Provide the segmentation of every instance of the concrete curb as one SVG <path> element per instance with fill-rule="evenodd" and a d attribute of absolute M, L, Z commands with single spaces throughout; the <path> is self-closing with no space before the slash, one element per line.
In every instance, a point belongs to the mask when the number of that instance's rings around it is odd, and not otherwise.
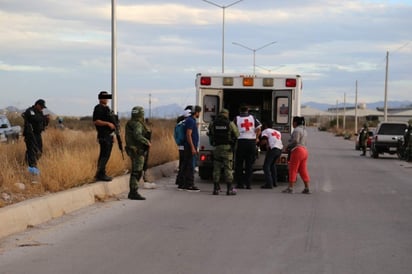
<path fill-rule="evenodd" d="M 97 201 L 129 191 L 129 175 L 116 177 L 110 182 L 98 182 L 72 189 L 32 199 L 9 206 L 0 209 L 0 238 L 23 231 L 28 228 L 48 221 L 54 218 L 57 218 L 74 211 L 92 205 Z M 173 175 L 177 166 L 177 160 L 169 163 L 149 169 L 148 174 L 150 180 L 154 181 L 164 177 L 169 177 Z"/>

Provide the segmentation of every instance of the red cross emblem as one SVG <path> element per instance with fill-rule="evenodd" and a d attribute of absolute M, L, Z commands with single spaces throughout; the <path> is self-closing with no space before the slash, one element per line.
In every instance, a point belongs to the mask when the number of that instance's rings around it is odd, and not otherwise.
<path fill-rule="evenodd" d="M 275 131 L 273 131 L 271 135 L 275 137 L 275 138 L 279 140 L 281 137 L 279 133 Z"/>
<path fill-rule="evenodd" d="M 246 119 L 245 119 L 243 123 L 240 124 L 243 129 L 244 127 L 246 131 L 249 131 L 250 127 L 254 126 L 252 125 L 254 124 L 248 121 L 250 120 Z"/>

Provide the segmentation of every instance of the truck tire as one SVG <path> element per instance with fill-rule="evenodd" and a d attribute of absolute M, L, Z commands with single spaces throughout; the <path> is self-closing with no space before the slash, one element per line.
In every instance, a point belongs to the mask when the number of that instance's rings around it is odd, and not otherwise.
<path fill-rule="evenodd" d="M 199 167 L 199 177 L 203 180 L 207 180 L 212 179 L 212 173 L 213 169 L 210 167 Z"/>

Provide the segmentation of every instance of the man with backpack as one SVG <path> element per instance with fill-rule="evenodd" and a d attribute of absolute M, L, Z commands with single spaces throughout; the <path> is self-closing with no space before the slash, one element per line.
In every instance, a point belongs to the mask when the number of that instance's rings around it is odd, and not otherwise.
<path fill-rule="evenodd" d="M 213 195 L 218 195 L 220 190 L 220 186 L 219 184 L 222 172 L 223 171 L 225 181 L 227 185 L 227 195 L 236 195 L 236 191 L 232 188 L 233 176 L 233 171 L 232 167 L 233 163 L 233 157 L 234 149 L 239 133 L 238 129 L 234 123 L 229 120 L 229 112 L 226 108 L 222 110 L 212 123 L 209 126 L 209 136 L 210 144 L 215 147 L 213 155 L 213 183 L 214 181 Z"/>
<path fill-rule="evenodd" d="M 199 137 L 199 133 L 196 120 L 199 116 L 202 109 L 200 106 L 196 105 L 193 109 L 191 115 L 185 119 L 185 129 L 184 154 L 184 158 L 182 166 L 184 179 L 184 190 L 191 192 L 198 192 L 201 190 L 196 186 L 194 184 L 194 161 L 196 156 L 197 158 L 198 151 Z"/>
<path fill-rule="evenodd" d="M 191 116 L 192 107 L 193 106 L 189 105 L 184 110 L 183 114 L 178 117 L 176 123 L 174 134 L 174 138 L 179 150 L 179 158 L 178 171 L 175 182 L 178 186 L 178 190 L 183 190 L 184 188 L 183 164 L 184 158 L 184 146 L 185 134 L 185 130 L 184 126 L 185 126 L 184 120 L 188 117 Z"/>

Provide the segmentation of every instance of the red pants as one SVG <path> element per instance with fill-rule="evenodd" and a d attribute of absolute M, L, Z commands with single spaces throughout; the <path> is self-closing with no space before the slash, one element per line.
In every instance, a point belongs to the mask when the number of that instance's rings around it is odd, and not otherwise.
<path fill-rule="evenodd" d="M 304 182 L 309 182 L 310 180 L 309 174 L 307 170 L 307 165 L 308 153 L 305 147 L 301 146 L 298 146 L 291 152 L 289 164 L 289 182 L 292 183 L 296 182 L 297 178 L 297 174 L 299 173 L 301 177 Z"/>

